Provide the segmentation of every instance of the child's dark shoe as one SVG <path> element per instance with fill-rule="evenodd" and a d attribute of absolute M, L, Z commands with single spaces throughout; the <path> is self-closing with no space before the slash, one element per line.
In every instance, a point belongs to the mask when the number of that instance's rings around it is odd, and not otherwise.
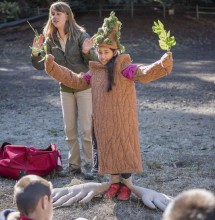
<path fill-rule="evenodd" d="M 131 190 L 127 187 L 128 186 L 122 185 L 120 188 L 117 198 L 119 200 L 124 201 L 128 200 L 131 194 Z"/>
<path fill-rule="evenodd" d="M 120 189 L 120 184 L 118 183 L 113 183 L 115 184 L 111 184 L 110 188 L 105 192 L 103 197 L 106 199 L 110 199 L 117 195 Z"/>

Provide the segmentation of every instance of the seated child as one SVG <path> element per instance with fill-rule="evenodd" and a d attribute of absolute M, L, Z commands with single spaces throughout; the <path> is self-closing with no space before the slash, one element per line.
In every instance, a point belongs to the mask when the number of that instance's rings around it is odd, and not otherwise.
<path fill-rule="evenodd" d="M 202 189 L 193 189 L 182 192 L 177 196 L 176 196 L 174 200 L 168 205 L 163 215 L 163 216 L 162 220 L 214 220 L 215 218 L 215 196 L 212 192 Z"/>
<path fill-rule="evenodd" d="M 19 212 L 15 212 L 14 210 L 8 209 L 3 211 L 0 215 L 1 220 L 13 220 L 17 219 L 22 220 L 52 220 L 53 210 L 51 192 L 52 188 L 52 184 L 46 180 L 41 177 L 34 175 L 28 175 L 23 177 L 15 184 L 14 191 L 14 200 Z"/>

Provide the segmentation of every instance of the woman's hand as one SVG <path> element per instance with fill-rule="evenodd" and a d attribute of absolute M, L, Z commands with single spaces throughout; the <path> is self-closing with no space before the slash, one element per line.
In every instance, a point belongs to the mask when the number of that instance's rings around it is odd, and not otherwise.
<path fill-rule="evenodd" d="M 37 39 L 37 37 L 34 38 L 32 48 L 38 49 L 39 50 L 43 50 L 43 47 L 44 37 L 41 33 L 40 35 Z M 33 57 L 34 56 L 38 56 L 38 52 L 36 50 L 32 50 Z"/>
<path fill-rule="evenodd" d="M 85 39 L 82 46 L 82 53 L 87 54 L 88 54 L 91 48 L 93 48 L 93 42 L 94 36 L 90 38 L 91 39 L 87 38 Z"/>

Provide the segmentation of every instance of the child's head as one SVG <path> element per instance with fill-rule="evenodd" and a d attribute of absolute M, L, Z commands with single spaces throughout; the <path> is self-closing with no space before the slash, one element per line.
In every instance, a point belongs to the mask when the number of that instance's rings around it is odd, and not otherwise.
<path fill-rule="evenodd" d="M 110 17 L 104 19 L 104 22 L 101 28 L 99 28 L 97 33 L 95 34 L 94 39 L 94 45 L 97 49 L 98 54 L 98 58 L 102 64 L 106 65 L 108 61 L 113 57 L 117 55 L 118 51 L 123 53 L 125 49 L 123 45 L 121 45 L 120 41 L 120 37 L 121 23 L 116 16 L 114 12 L 111 12 Z"/>
<path fill-rule="evenodd" d="M 119 52 L 124 52 L 125 50 L 124 46 L 120 44 L 120 38 L 121 32 L 120 34 L 121 27 L 121 23 L 116 16 L 114 12 L 111 12 L 110 16 L 109 18 L 105 18 L 102 27 L 98 29 L 97 33 L 94 36 L 94 46 L 96 47 L 99 61 L 104 65 L 106 65 L 108 70 L 108 86 L 107 90 L 108 92 L 112 90 L 112 86 L 114 85 L 114 63 L 115 59 Z"/>
<path fill-rule="evenodd" d="M 215 218 L 215 197 L 212 192 L 202 189 L 195 189 L 191 190 L 185 191 L 178 195 L 167 207 L 163 215 L 163 216 L 162 220 L 214 220 Z"/>
<path fill-rule="evenodd" d="M 34 175 L 28 175 L 23 177 L 15 184 L 14 191 L 14 199 L 16 203 L 18 209 L 21 214 L 22 215 L 28 217 L 35 217 L 32 219 L 41 219 L 48 220 L 52 219 L 53 208 L 52 203 L 51 193 L 52 187 L 51 183 L 41 177 Z"/>

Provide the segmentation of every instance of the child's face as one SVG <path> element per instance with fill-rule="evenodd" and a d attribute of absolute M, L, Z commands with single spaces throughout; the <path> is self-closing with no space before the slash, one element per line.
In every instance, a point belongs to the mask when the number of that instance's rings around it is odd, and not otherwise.
<path fill-rule="evenodd" d="M 52 198 L 50 198 L 50 200 L 48 204 L 47 210 L 47 214 L 48 220 L 52 220 L 53 218 L 53 209 Z"/>
<path fill-rule="evenodd" d="M 45 197 L 44 195 L 42 202 L 43 200 L 43 204 L 42 208 L 43 206 L 43 210 L 42 214 L 43 212 L 43 216 L 44 218 L 42 219 L 48 220 L 52 220 L 53 218 L 53 206 L 52 201 L 53 203 L 52 196 L 48 197 L 47 194 Z"/>
<path fill-rule="evenodd" d="M 109 48 L 105 47 L 98 47 L 97 51 L 98 53 L 98 58 L 100 62 L 104 65 L 106 65 L 110 59 L 114 56 L 114 51 Z"/>

